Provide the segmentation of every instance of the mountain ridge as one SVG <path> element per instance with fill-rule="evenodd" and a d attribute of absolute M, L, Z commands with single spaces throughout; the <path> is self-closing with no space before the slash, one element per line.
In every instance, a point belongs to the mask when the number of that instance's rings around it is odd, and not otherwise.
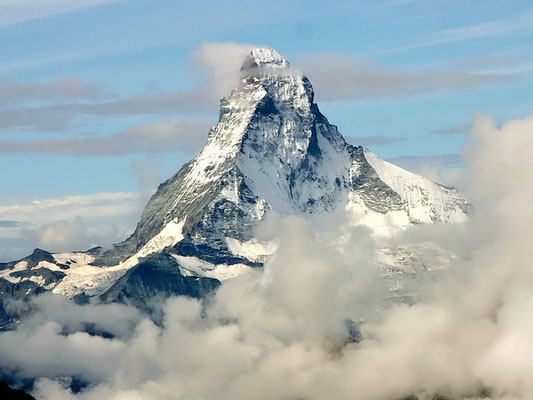
<path fill-rule="evenodd" d="M 70 297 L 87 299 L 98 296 L 105 300 L 110 299 L 143 304 L 147 293 L 196 295 L 206 293 L 218 286 L 213 282 L 205 284 L 204 279 L 224 280 L 262 265 L 276 249 L 271 243 L 263 243 L 255 237 L 255 231 L 268 213 L 280 215 L 300 215 L 310 219 L 342 209 L 353 224 L 366 226 L 376 235 L 391 235 L 413 224 L 457 222 L 465 219 L 470 204 L 454 190 L 433 182 L 381 160 L 366 148 L 348 144 L 335 126 L 319 110 L 310 81 L 296 70 L 274 49 L 260 48 L 251 51 L 241 66 L 241 85 L 221 100 L 219 122 L 210 130 L 205 147 L 173 176 L 161 184 L 149 201 L 132 236 L 108 249 L 96 248 L 86 252 L 57 253 L 37 252 L 35 262 L 27 258 L 0 266 L 0 283 L 5 286 L 4 293 L 25 282 L 31 287 L 28 293 L 50 291 Z M 124 282 L 130 275 L 139 280 L 139 274 L 127 273 L 143 263 L 149 264 L 151 273 L 167 274 L 172 267 L 181 275 L 169 274 L 181 282 L 187 276 L 196 277 L 185 285 L 165 286 L 151 282 L 149 288 Z M 135 288 L 124 294 L 124 287 Z M 121 296 L 110 296 L 120 291 Z"/>

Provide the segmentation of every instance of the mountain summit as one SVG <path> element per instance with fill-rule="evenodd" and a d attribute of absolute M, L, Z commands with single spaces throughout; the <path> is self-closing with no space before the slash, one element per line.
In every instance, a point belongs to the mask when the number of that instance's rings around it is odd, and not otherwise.
<path fill-rule="evenodd" d="M 97 248 L 84 252 L 51 254 L 43 251 L 16 262 L 0 265 L 0 292 L 28 294 L 49 291 L 80 299 L 98 296 L 107 301 L 125 301 L 144 307 L 152 296 L 182 294 L 199 297 L 217 287 L 220 281 L 241 274 L 250 268 L 261 267 L 276 247 L 255 239 L 256 228 L 269 212 L 282 215 L 300 215 L 309 218 L 343 210 L 353 225 L 367 225 L 375 235 L 390 235 L 412 224 L 453 222 L 464 220 L 469 205 L 455 190 L 433 182 L 381 160 L 367 149 L 350 145 L 320 111 L 314 100 L 313 88 L 308 79 L 295 69 L 274 49 L 258 48 L 251 51 L 242 64 L 240 85 L 221 101 L 219 121 L 210 131 L 205 146 L 198 155 L 159 187 L 148 203 L 134 232 L 129 238 L 110 249 Z"/>
<path fill-rule="evenodd" d="M 241 71 L 249 71 L 258 68 L 266 66 L 271 66 L 275 68 L 281 68 L 279 69 L 287 68 L 289 65 L 288 61 L 283 58 L 280 53 L 273 49 L 267 48 L 254 48 L 250 53 L 245 59 L 241 67 Z"/>

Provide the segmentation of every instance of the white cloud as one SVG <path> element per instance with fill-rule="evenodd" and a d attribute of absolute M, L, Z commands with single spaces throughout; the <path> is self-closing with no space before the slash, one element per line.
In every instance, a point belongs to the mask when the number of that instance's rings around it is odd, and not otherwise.
<path fill-rule="evenodd" d="M 145 115 L 216 113 L 220 98 L 230 95 L 232 89 L 239 86 L 240 67 L 247 53 L 257 45 L 228 42 L 205 42 L 191 53 L 189 69 L 191 76 L 198 84 L 196 88 L 180 91 L 143 93 L 127 97 L 117 97 L 105 92 L 99 94 L 103 99 L 92 98 L 88 101 L 76 101 L 72 92 L 70 101 L 61 101 L 61 91 L 56 87 L 62 80 L 48 83 L 34 82 L 10 83 L 12 94 L 0 94 L 0 104 L 4 96 L 8 106 L 0 108 L 0 130 L 27 128 L 39 131 L 63 131 L 70 128 L 85 116 L 96 116 L 100 117 Z M 334 54 L 315 54 L 299 57 L 295 60 L 298 68 L 309 77 L 314 86 L 318 101 L 334 101 L 375 97 L 397 98 L 448 90 L 471 90 L 485 85 L 513 82 L 521 76 L 520 72 L 499 73 L 479 72 L 469 65 L 460 62 L 453 64 L 444 64 L 422 69 L 400 69 L 378 63 L 372 60 Z M 49 100 L 46 104 L 12 106 L 18 97 L 27 100 L 43 99 Z M 89 91 L 91 84 L 77 80 L 77 92 L 80 97 L 82 89 Z M 479 70 L 481 61 L 494 62 L 492 57 L 479 59 L 474 66 Z"/>
<path fill-rule="evenodd" d="M 0 226 L 0 260 L 9 261 L 21 258 L 31 253 L 34 248 L 39 247 L 51 251 L 83 250 L 99 245 L 109 245 L 124 239 L 133 232 L 143 206 L 138 193 L 97 193 L 99 194 L 80 195 L 20 202 L 16 202 L 4 200 L 0 202 L 0 214 L 2 218 L 13 223 Z"/>
<path fill-rule="evenodd" d="M 480 73 L 465 70 L 464 68 L 452 68 L 448 65 L 433 66 L 429 69 L 400 69 L 381 64 L 372 60 L 336 54 L 316 54 L 300 57 L 296 60 L 299 68 L 307 75 L 313 84 L 319 101 L 336 101 L 346 99 L 358 99 L 372 97 L 395 97 L 410 96 L 446 90 L 457 90 L 474 89 L 484 85 L 513 82 L 518 76 L 500 74 Z"/>
<path fill-rule="evenodd" d="M 70 12 L 86 8 L 94 7 L 125 0 L 0 0 L 0 26 L 18 23 L 25 21 L 36 19 L 58 14 Z"/>
<path fill-rule="evenodd" d="M 63 155 L 92 156 L 112 156 L 133 153 L 151 153 L 184 151 L 193 153 L 199 150 L 204 143 L 212 123 L 205 121 L 173 120 L 156 121 L 148 124 L 134 126 L 112 134 L 104 135 L 91 135 L 76 137 L 51 138 L 23 140 L 0 140 L 0 153 L 54 154 Z"/>
<path fill-rule="evenodd" d="M 193 63 L 193 68 L 199 73 L 207 73 L 207 79 L 202 79 L 211 82 L 209 86 L 212 94 L 217 100 L 230 94 L 231 90 L 239 86 L 240 72 L 240 68 L 245 58 L 253 48 L 261 46 L 246 43 L 224 42 L 203 42 L 191 55 L 191 59 Z"/>
<path fill-rule="evenodd" d="M 514 16 L 506 19 L 468 25 L 431 32 L 423 39 L 417 42 L 402 45 L 398 45 L 385 50 L 385 52 L 397 52 L 449 44 L 459 42 L 473 41 L 515 35 L 526 34 L 532 32 L 533 20 L 533 14 L 528 13 Z"/>
<path fill-rule="evenodd" d="M 454 135 L 467 133 L 471 130 L 472 126 L 471 124 L 460 124 L 450 128 L 446 128 L 436 129 L 431 132 L 438 135 Z"/>
<path fill-rule="evenodd" d="M 360 145 L 364 146 L 377 145 L 388 145 L 407 140 L 405 139 L 407 138 L 398 136 L 378 135 L 373 135 L 369 136 L 345 136 L 346 140 L 354 145 L 358 146 Z"/>
<path fill-rule="evenodd" d="M 55 79 L 48 82 L 31 81 L 15 82 L 0 79 L 0 105 L 22 102 L 26 100 L 57 100 L 92 99 L 101 97 L 103 93 L 102 88 L 97 84 L 85 82 L 75 77 L 63 77 L 65 78 Z"/>
<path fill-rule="evenodd" d="M 119 97 L 101 91 L 97 93 L 102 99 L 90 98 L 94 101 L 74 101 L 78 97 L 87 97 L 93 85 L 73 78 L 65 78 L 47 83 L 39 82 L 29 82 L 13 83 L 0 80 L 0 89 L 4 86 L 6 90 L 0 93 L 0 104 L 5 103 L 0 110 L 0 130 L 19 128 L 26 128 L 43 131 L 60 131 L 68 129 L 84 115 L 108 116 L 125 115 L 190 114 L 211 112 L 215 113 L 218 107 L 220 98 L 228 96 L 232 89 L 239 87 L 240 67 L 246 55 L 254 45 L 250 44 L 206 42 L 191 53 L 188 69 L 193 79 L 197 80 L 198 86 L 194 89 L 172 92 L 157 92 L 144 93 L 127 97 Z M 47 104 L 12 106 L 16 100 L 44 100 L 48 100 Z M 56 100 L 69 100 L 60 102 Z"/>
<path fill-rule="evenodd" d="M 533 386 L 530 376 L 533 365 L 533 347 L 529 334 L 533 328 L 532 308 L 533 212 L 531 205 L 533 159 L 530 153 L 533 143 L 533 118 L 507 123 L 500 127 L 488 117 L 477 117 L 472 130 L 472 141 L 466 153 L 469 196 L 476 204 L 469 220 L 464 225 L 417 225 L 387 244 L 407 246 L 432 242 L 455 253 L 449 270 L 414 283 L 410 288 L 421 301 L 415 305 L 399 304 L 388 306 L 382 299 L 389 294 L 373 262 L 374 249 L 385 243 L 375 242 L 365 230 L 348 226 L 340 215 L 317 228 L 297 217 L 269 221 L 260 236 L 279 239 L 279 251 L 263 270 L 224 283 L 209 304 L 183 298 L 172 298 L 164 305 L 165 317 L 160 326 L 113 306 L 91 305 L 81 311 L 46 298 L 36 300 L 42 311 L 13 331 L 0 334 L 0 363 L 3 372 L 16 368 L 22 377 L 43 377 L 36 386 L 35 394 L 44 399 L 130 399 L 251 398 L 261 400 L 296 399 L 316 400 L 326 398 L 371 400 L 403 398 L 411 394 L 429 400 L 437 393 L 448 398 L 506 400 L 530 400 Z M 101 329 L 117 320 L 116 338 L 107 339 L 92 337 L 79 331 L 85 319 Z M 65 381 L 56 379 L 72 373 L 93 384 L 76 395 L 64 388 Z M 355 320 L 362 328 L 362 342 L 349 342 L 345 320 Z"/>

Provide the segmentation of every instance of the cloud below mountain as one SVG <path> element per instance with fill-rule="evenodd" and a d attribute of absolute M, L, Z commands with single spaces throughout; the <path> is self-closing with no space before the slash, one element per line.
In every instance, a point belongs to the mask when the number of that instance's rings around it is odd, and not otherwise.
<path fill-rule="evenodd" d="M 141 194 L 135 193 L 100 193 L 98 194 L 70 196 L 58 198 L 27 201 L 4 200 L 0 205 L 0 214 L 6 219 L 0 222 L 0 261 L 8 261 L 26 256 L 36 247 L 43 248 L 53 251 L 66 251 L 74 249 L 86 249 L 99 245 L 109 245 L 122 239 L 132 233 L 143 206 Z"/>
<path fill-rule="evenodd" d="M 118 305 L 90 305 L 77 311 L 68 301 L 47 296 L 34 300 L 41 311 L 14 331 L 0 334 L 0 363 L 4 372 L 16 367 L 22 376 L 40 377 L 34 393 L 44 399 L 133 399 L 190 398 L 319 399 L 325 398 L 374 400 L 402 398 L 411 394 L 430 399 L 435 393 L 452 398 L 512 400 L 528 400 L 533 390 L 530 376 L 533 350 L 529 336 L 533 323 L 529 310 L 533 307 L 531 267 L 533 212 L 529 207 L 533 186 L 528 174 L 533 168 L 529 150 L 533 144 L 533 118 L 508 122 L 499 128 L 489 117 L 477 116 L 465 154 L 468 193 L 475 206 L 469 221 L 461 225 L 419 225 L 386 243 L 406 246 L 432 242 L 455 253 L 450 269 L 412 287 L 420 301 L 413 305 L 386 303 L 387 290 L 378 269 L 373 265 L 372 251 L 385 243 L 374 241 L 366 231 L 345 226 L 341 215 L 316 227 L 297 217 L 268 221 L 259 236 L 278 239 L 281 247 L 263 270 L 225 282 L 207 307 L 194 300 L 173 297 L 163 307 L 165 317 L 161 327 Z M 76 395 L 67 390 L 68 381 L 57 377 L 73 374 L 92 385 Z M 85 321 L 101 331 L 113 329 L 114 337 L 106 339 L 81 332 Z M 361 329 L 362 341 L 348 335 L 349 319 Z"/>

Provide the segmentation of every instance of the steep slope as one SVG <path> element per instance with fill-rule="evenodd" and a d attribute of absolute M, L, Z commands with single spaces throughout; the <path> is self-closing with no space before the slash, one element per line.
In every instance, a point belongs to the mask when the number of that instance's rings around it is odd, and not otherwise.
<path fill-rule="evenodd" d="M 440 223 L 461 221 L 467 213 L 468 203 L 453 189 L 442 186 L 383 161 L 366 149 L 349 145 L 338 131 L 321 113 L 314 99 L 313 87 L 306 77 L 291 68 L 288 62 L 275 50 L 260 48 L 252 51 L 243 62 L 241 85 L 221 101 L 219 121 L 209 133 L 206 145 L 199 154 L 159 187 L 148 203 L 134 232 L 128 239 L 110 249 L 93 249 L 85 253 L 66 253 L 50 255 L 33 265 L 24 260 L 0 266 L 0 278 L 16 285 L 29 280 L 40 284 L 42 288 L 73 297 L 101 296 L 106 299 L 142 298 L 145 294 L 139 293 L 138 279 L 146 280 L 145 292 L 154 294 L 159 290 L 181 294 L 205 293 L 205 288 L 217 286 L 211 283 L 204 285 L 202 279 L 226 279 L 260 266 L 276 248 L 270 243 L 262 243 L 254 238 L 255 229 L 268 212 L 283 215 L 301 215 L 310 218 L 345 209 L 353 225 L 366 225 L 377 235 L 389 235 L 414 223 Z M 146 273 L 133 273 L 144 258 L 159 254 L 157 265 L 164 259 L 180 276 L 196 276 L 197 288 L 180 284 L 163 288 L 160 280 L 146 278 Z M 59 282 L 37 279 L 42 268 L 54 273 Z M 131 285 L 137 289 L 124 292 Z"/>

